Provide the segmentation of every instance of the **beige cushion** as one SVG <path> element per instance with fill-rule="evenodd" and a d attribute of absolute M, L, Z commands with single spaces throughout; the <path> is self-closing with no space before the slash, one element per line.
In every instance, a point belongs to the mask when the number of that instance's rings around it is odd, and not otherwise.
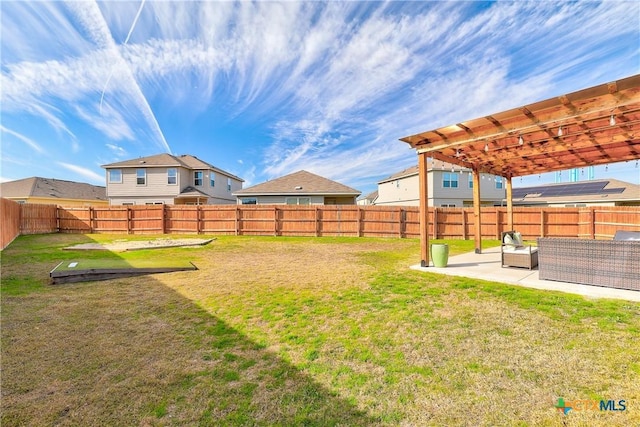
<path fill-rule="evenodd" d="M 529 247 L 527 246 L 523 247 L 507 246 L 503 249 L 503 252 L 508 253 L 516 253 L 529 254 Z M 538 247 L 531 247 L 531 253 L 534 253 L 538 251 Z"/>

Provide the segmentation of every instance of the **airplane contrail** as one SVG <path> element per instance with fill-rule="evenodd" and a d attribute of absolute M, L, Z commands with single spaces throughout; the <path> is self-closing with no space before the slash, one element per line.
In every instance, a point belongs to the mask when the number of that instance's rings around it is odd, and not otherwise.
<path fill-rule="evenodd" d="M 136 25 L 146 0 L 142 0 L 136 15 L 125 40 L 122 46 L 126 46 L 134 29 Z M 100 114 L 102 114 L 102 109 L 104 94 L 109 83 L 113 75 L 113 67 L 102 90 L 101 95 L 99 109 Z"/>
<path fill-rule="evenodd" d="M 125 65 L 127 65 L 111 35 L 106 21 L 96 2 L 66 2 L 67 6 L 76 16 L 87 31 L 91 39 L 108 53 L 113 55 L 114 59 L 120 61 Z M 157 120 L 150 106 L 133 74 L 128 66 L 124 68 L 124 75 L 132 101 L 136 104 L 140 112 L 144 115 L 152 130 L 156 135 L 164 150 L 169 153 L 172 152 L 164 136 Z M 137 22 L 144 4 L 144 0 L 141 5 L 127 37 L 127 42 Z M 107 80 L 107 85 L 111 78 L 113 71 Z M 115 65 L 111 70 L 115 70 Z"/>

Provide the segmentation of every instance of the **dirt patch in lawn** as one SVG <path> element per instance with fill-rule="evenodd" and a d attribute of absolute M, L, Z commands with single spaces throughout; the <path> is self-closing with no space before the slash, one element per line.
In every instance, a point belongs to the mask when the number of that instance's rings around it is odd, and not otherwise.
<path fill-rule="evenodd" d="M 185 238 L 176 239 L 166 238 L 160 238 L 151 240 L 130 240 L 124 239 L 118 240 L 108 243 L 85 243 L 63 248 L 66 250 L 107 250 L 117 252 L 147 249 L 155 249 L 175 247 L 195 247 L 205 245 L 216 239 L 207 239 Z"/>

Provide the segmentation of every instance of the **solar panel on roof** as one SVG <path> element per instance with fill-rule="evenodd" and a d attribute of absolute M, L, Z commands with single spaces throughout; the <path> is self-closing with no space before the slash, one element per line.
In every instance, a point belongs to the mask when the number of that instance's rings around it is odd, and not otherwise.
<path fill-rule="evenodd" d="M 520 188 L 513 188 L 513 198 L 523 198 L 530 194 L 536 194 L 537 197 L 546 198 L 550 197 L 567 196 L 599 195 L 602 194 L 619 194 L 623 192 L 624 188 L 605 188 L 609 183 L 609 181 L 597 181 L 593 182 L 588 182 L 561 184 Z"/>

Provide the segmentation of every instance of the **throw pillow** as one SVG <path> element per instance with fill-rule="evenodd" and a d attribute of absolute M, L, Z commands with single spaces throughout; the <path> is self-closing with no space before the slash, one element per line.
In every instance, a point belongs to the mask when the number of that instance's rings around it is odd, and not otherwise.
<path fill-rule="evenodd" d="M 515 232 L 513 233 L 514 237 L 513 240 L 516 245 L 521 246 L 523 245 L 523 240 L 522 236 L 520 232 Z"/>

